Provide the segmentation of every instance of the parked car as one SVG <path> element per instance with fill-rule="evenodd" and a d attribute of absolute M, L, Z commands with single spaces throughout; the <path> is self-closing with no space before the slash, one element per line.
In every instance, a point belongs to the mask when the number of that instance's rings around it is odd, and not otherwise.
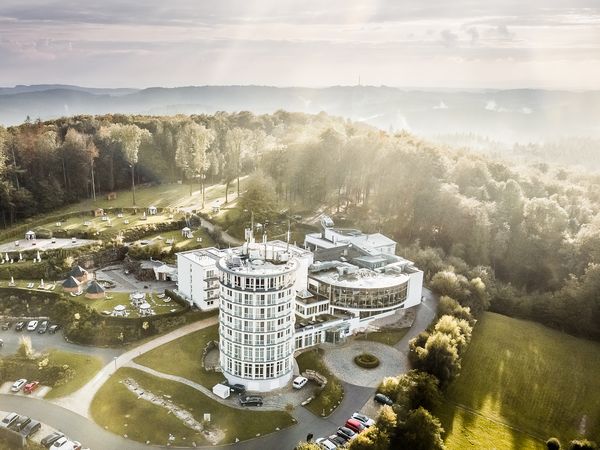
<path fill-rule="evenodd" d="M 4 417 L 0 424 L 0 427 L 7 428 L 11 425 L 18 419 L 19 415 L 14 412 L 10 413 Z"/>
<path fill-rule="evenodd" d="M 33 321 L 29 321 L 27 325 L 27 330 L 28 332 L 32 332 L 36 330 L 38 326 L 39 322 L 36 320 L 31 320 Z"/>
<path fill-rule="evenodd" d="M 240 394 L 244 394 L 246 392 L 246 388 L 244 385 L 240 384 L 228 384 L 230 383 L 226 381 L 221 384 L 223 384 L 229 387 L 232 392 Z"/>
<path fill-rule="evenodd" d="M 50 334 L 55 334 L 61 327 L 61 325 L 59 324 L 54 324 L 49 327 L 48 332 Z"/>
<path fill-rule="evenodd" d="M 38 388 L 40 384 L 38 381 L 33 381 L 26 384 L 25 385 L 23 389 L 23 392 L 27 394 L 30 394 Z"/>
<path fill-rule="evenodd" d="M 27 380 L 25 379 L 19 379 L 15 381 L 11 387 L 11 391 L 14 392 L 19 392 L 24 386 L 27 382 Z"/>
<path fill-rule="evenodd" d="M 352 414 L 352 418 L 353 418 L 359 421 L 364 425 L 367 427 L 369 427 L 375 424 L 375 420 L 374 420 L 367 416 L 358 412 L 356 412 Z"/>
<path fill-rule="evenodd" d="M 20 332 L 18 331 L 22 331 L 25 326 L 25 321 L 18 321 L 15 326 L 15 331 Z"/>
<path fill-rule="evenodd" d="M 325 450 L 333 450 L 337 449 L 337 445 L 332 442 L 327 438 L 319 438 L 315 440 L 316 444 Z"/>
<path fill-rule="evenodd" d="M 352 430 L 347 427 L 343 426 L 337 429 L 337 434 L 343 438 L 347 440 L 349 440 L 353 439 L 356 435 L 356 433 Z"/>
<path fill-rule="evenodd" d="M 4 331 L 9 330 L 11 328 L 12 324 L 11 322 L 3 322 L 1 326 L 1 329 Z"/>
<path fill-rule="evenodd" d="M 391 406 L 392 404 L 393 406 L 393 401 L 388 397 L 383 394 L 379 393 L 378 393 L 374 396 L 374 400 L 379 403 L 382 404 Z"/>
<path fill-rule="evenodd" d="M 19 432 L 28 425 L 31 421 L 30 417 L 20 415 L 19 418 L 8 428 L 14 431 Z"/>
<path fill-rule="evenodd" d="M 293 388 L 298 389 L 300 389 L 306 385 L 308 381 L 308 379 L 302 376 L 297 376 L 293 381 Z"/>
<path fill-rule="evenodd" d="M 50 448 L 53 449 L 59 449 L 64 450 L 69 447 L 64 445 L 71 441 L 69 441 L 63 434 L 63 436 L 54 441 Z"/>
<path fill-rule="evenodd" d="M 43 334 L 47 331 L 48 327 L 49 324 L 47 320 L 45 320 L 41 322 L 39 326 L 38 331 L 39 334 Z"/>
<path fill-rule="evenodd" d="M 351 419 L 346 420 L 345 426 L 357 433 L 359 433 L 365 430 L 366 426 L 356 419 Z"/>
<path fill-rule="evenodd" d="M 334 443 L 340 447 L 344 445 L 347 441 L 347 440 L 335 434 L 328 436 L 328 440 L 329 440 Z"/>
<path fill-rule="evenodd" d="M 54 442 L 63 437 L 64 437 L 64 434 L 60 432 L 56 431 L 46 436 L 41 440 L 41 444 L 46 448 L 50 448 Z"/>
<path fill-rule="evenodd" d="M 242 396 L 244 397 L 240 397 L 240 404 L 243 406 L 261 406 L 263 405 L 263 401 L 262 397 L 258 396 Z"/>
<path fill-rule="evenodd" d="M 31 436 L 37 432 L 41 427 L 41 423 L 39 421 L 31 420 L 20 432 L 20 434 L 26 438 L 30 437 Z"/>

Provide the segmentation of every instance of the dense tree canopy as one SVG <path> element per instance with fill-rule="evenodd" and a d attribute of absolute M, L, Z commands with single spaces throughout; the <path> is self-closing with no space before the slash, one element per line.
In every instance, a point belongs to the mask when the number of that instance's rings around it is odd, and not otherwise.
<path fill-rule="evenodd" d="M 0 209 L 4 226 L 37 213 L 49 211 L 67 203 L 117 189 L 128 189 L 138 184 L 205 180 L 233 185 L 243 175 L 259 172 L 277 208 L 312 211 L 320 208 L 335 214 L 339 225 L 351 216 L 351 225 L 389 234 L 401 243 L 407 255 L 424 269 L 429 280 L 441 271 L 436 280 L 445 293 L 476 314 L 489 307 L 503 313 L 537 319 L 570 332 L 600 338 L 600 300 L 593 293 L 599 276 L 600 252 L 600 176 L 543 164 L 519 165 L 429 143 L 405 132 L 392 134 L 323 114 L 311 115 L 279 111 L 268 116 L 246 113 L 164 117 L 115 115 L 70 117 L 0 129 Z"/>

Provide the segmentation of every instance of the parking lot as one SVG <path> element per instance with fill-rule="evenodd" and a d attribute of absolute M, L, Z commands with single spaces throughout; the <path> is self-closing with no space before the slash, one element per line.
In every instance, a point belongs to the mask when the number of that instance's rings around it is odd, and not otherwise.
<path fill-rule="evenodd" d="M 29 332 L 24 329 L 19 332 L 15 331 L 15 325 L 17 321 L 30 319 L 9 319 L 0 319 L 0 323 L 11 322 L 11 327 L 7 330 L 0 329 L 0 338 L 3 342 L 3 346 L 0 349 L 0 355 L 6 355 L 16 353 L 20 343 L 21 336 L 26 336 L 30 338 L 35 352 L 44 352 L 53 349 L 55 349 L 84 354 L 93 354 L 99 357 L 106 363 L 110 362 L 115 357 L 121 354 L 124 351 L 120 349 L 89 347 L 73 344 L 66 341 L 63 336 L 62 330 L 58 330 L 55 334 L 45 333 L 40 335 L 37 331 Z M 42 318 L 34 318 L 39 321 Z"/>

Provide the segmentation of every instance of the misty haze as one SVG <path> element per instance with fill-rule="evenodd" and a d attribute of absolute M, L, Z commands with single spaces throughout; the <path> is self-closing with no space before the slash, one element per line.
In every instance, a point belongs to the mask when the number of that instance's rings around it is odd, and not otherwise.
<path fill-rule="evenodd" d="M 391 1 L 224 1 L 4 0 L 0 10 L 0 449 L 79 449 L 222 448 L 237 450 L 598 450 L 600 437 L 600 7 L 595 0 Z"/>

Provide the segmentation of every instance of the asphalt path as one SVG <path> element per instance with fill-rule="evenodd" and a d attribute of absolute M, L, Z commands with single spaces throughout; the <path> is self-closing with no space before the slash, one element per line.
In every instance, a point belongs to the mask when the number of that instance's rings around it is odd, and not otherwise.
<path fill-rule="evenodd" d="M 225 448 L 235 450 L 292 450 L 298 441 L 305 440 L 310 432 L 316 437 L 329 435 L 335 433 L 337 427 L 341 426 L 352 413 L 364 409 L 372 409 L 374 388 L 354 385 L 342 382 L 345 392 L 343 401 L 329 417 L 322 418 L 313 414 L 303 407 L 296 408 L 293 413 L 298 423 L 280 431 L 258 438 L 229 445 L 198 447 L 199 448 Z M 112 450 L 116 449 L 147 450 L 150 446 L 129 440 L 109 432 L 81 415 L 53 403 L 35 398 L 19 397 L 8 394 L 0 394 L 0 410 L 14 411 L 21 414 L 25 414 L 64 432 L 73 439 L 94 450 Z M 438 299 L 429 291 L 424 289 L 424 301 L 419 307 L 415 321 L 411 329 L 395 347 L 405 354 L 408 354 L 408 341 L 427 328 L 437 313 Z M 174 448 L 165 446 L 151 446 L 155 448 Z"/>

